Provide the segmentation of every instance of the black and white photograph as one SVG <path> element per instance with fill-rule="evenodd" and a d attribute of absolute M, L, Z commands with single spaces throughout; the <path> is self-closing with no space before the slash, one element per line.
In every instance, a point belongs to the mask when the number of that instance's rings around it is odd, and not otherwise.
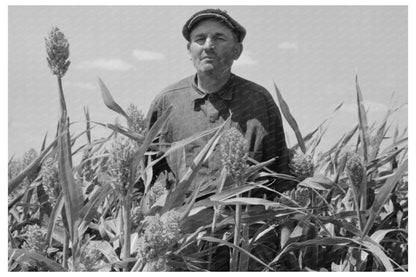
<path fill-rule="evenodd" d="M 57 271 L 62 272 L 250 272 L 409 272 L 408 109 L 409 72 L 409 5 L 398 3 L 387 5 L 306 5 L 218 4 L 205 3 L 152 5 L 146 4 L 56 5 L 12 4 L 7 5 L 7 62 L 7 100 L 3 100 L 7 113 L 8 157 L 7 272 Z"/>

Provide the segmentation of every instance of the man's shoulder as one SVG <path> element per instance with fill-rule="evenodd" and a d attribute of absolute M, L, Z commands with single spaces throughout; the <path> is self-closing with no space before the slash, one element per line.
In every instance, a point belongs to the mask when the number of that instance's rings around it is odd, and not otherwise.
<path fill-rule="evenodd" d="M 234 81 L 235 83 L 241 91 L 244 91 L 254 97 L 258 97 L 260 95 L 264 95 L 269 96 L 270 94 L 268 90 L 264 87 L 254 82 L 241 77 L 236 75 L 234 75 Z"/>
<path fill-rule="evenodd" d="M 186 90 L 190 88 L 191 86 L 193 76 L 188 76 L 188 77 L 181 79 L 181 80 L 166 87 L 159 93 L 163 95 L 169 94 L 180 91 Z"/>
<path fill-rule="evenodd" d="M 154 99 L 152 105 L 163 105 L 163 103 L 168 102 L 175 101 L 174 99 L 176 99 L 176 101 L 179 101 L 178 99 L 185 97 L 191 86 L 192 80 L 192 76 L 188 76 L 188 77 L 181 79 L 181 80 L 166 87 L 157 94 Z"/>

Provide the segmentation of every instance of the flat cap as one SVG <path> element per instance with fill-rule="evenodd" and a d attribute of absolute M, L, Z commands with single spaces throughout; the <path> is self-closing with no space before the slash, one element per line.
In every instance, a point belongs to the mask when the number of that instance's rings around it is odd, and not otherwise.
<path fill-rule="evenodd" d="M 182 33 L 186 40 L 190 41 L 190 34 L 192 30 L 196 25 L 199 22 L 204 19 L 216 19 L 223 23 L 231 29 L 236 35 L 239 42 L 242 42 L 246 34 L 246 29 L 242 26 L 230 16 L 226 12 L 219 9 L 206 9 L 195 13 L 192 17 L 188 19 L 183 28 Z"/>

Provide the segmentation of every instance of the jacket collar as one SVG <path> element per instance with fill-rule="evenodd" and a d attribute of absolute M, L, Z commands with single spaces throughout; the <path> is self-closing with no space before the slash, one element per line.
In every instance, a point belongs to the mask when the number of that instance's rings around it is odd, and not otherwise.
<path fill-rule="evenodd" d="M 234 90 L 231 88 L 233 88 L 232 84 L 234 83 L 235 75 L 231 73 L 229 79 L 225 85 L 218 91 L 212 94 L 215 94 L 224 100 L 231 100 L 233 97 Z M 195 93 L 194 92 L 192 101 L 193 100 L 204 98 L 206 98 L 209 94 L 206 93 L 201 91 L 198 87 L 197 82 L 196 84 L 197 77 L 196 73 L 195 75 L 191 77 L 191 85 Z"/>

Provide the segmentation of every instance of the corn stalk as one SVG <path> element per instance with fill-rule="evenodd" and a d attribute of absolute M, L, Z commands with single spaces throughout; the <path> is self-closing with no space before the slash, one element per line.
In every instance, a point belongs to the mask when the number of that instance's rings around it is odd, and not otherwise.
<path fill-rule="evenodd" d="M 67 60 L 69 56 L 69 45 L 64 35 L 56 26 L 50 33 L 48 39 L 45 39 L 48 57 L 47 60 L 52 73 L 57 76 L 60 113 L 60 119 L 58 127 L 60 136 L 58 138 L 58 159 L 59 179 L 62 189 L 65 202 L 65 210 L 68 232 L 72 248 L 72 252 L 73 270 L 77 271 L 79 269 L 80 257 L 81 257 L 80 244 L 81 239 L 78 234 L 78 229 L 80 222 L 79 209 L 83 204 L 83 197 L 82 190 L 79 184 L 75 182 L 72 172 L 72 164 L 71 143 L 69 129 L 69 121 L 62 84 L 62 78 L 65 74 L 69 66 L 70 62 Z"/>

